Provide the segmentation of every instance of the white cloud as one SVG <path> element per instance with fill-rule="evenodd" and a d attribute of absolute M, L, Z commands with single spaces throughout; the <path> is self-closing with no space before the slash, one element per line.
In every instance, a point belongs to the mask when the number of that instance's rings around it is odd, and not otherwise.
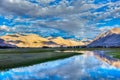
<path fill-rule="evenodd" d="M 111 17 L 117 18 L 120 17 L 120 4 L 118 4 L 120 1 L 116 2 L 109 2 L 106 4 L 101 4 L 103 3 L 97 4 L 93 4 L 94 0 L 88 0 L 90 1 L 84 0 L 80 0 L 72 1 L 72 3 L 68 2 L 70 1 L 65 0 L 59 1 L 61 2 L 56 5 L 47 5 L 43 6 L 39 5 L 40 4 L 47 4 L 56 0 L 35 0 L 38 2 L 38 5 L 28 1 L 35 1 L 33 0 L 2 0 L 0 4 L 0 15 L 7 16 L 7 17 L 5 18 L 10 19 L 14 17 L 10 15 L 14 15 L 18 17 L 13 21 L 14 25 L 16 22 L 28 22 L 32 24 L 30 25 L 34 25 L 34 24 L 47 26 L 51 28 L 55 28 L 63 30 L 73 34 L 77 36 L 82 36 L 89 37 L 90 34 L 93 35 L 98 33 L 95 32 L 99 32 L 104 30 L 102 28 L 98 29 L 95 25 L 104 24 L 104 21 L 103 23 L 99 22 L 99 20 L 103 20 L 107 21 L 111 20 Z M 104 7 L 104 6 L 108 6 L 107 7 L 105 11 L 101 11 L 103 10 L 97 12 L 96 9 L 98 9 Z M 49 20 L 49 18 L 53 18 L 56 17 L 61 18 L 61 20 L 54 20 L 56 21 Z M 28 30 L 28 31 L 32 30 L 28 27 L 24 26 L 21 28 L 25 29 L 24 28 Z M 28 16 L 28 18 L 21 18 L 24 16 Z M 42 19 L 38 19 L 38 17 L 40 18 L 44 18 Z M 47 16 L 47 20 L 46 18 Z M 89 35 L 87 35 L 88 33 Z M 34 27 L 35 29 L 35 26 Z"/>
<path fill-rule="evenodd" d="M 0 26 L 0 30 L 9 31 L 11 29 L 7 26 L 5 25 L 1 25 L 3 26 Z"/>
<path fill-rule="evenodd" d="M 111 29 L 111 28 L 120 27 L 120 25 L 116 25 L 112 26 L 105 26 L 98 29 L 101 30 L 103 32 L 105 32 Z"/>
<path fill-rule="evenodd" d="M 55 1 L 56 0 L 36 0 L 37 2 L 45 4 Z"/>

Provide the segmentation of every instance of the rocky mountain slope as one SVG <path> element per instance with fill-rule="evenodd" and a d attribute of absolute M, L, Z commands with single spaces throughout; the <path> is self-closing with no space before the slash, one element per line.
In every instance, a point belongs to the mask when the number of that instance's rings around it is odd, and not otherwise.
<path fill-rule="evenodd" d="M 120 47 L 120 28 L 114 28 L 105 33 L 103 33 L 96 37 L 88 46 L 89 47 Z"/>
<path fill-rule="evenodd" d="M 17 46 L 18 47 L 44 47 L 44 46 L 49 47 L 53 47 L 68 46 L 79 46 L 84 45 L 84 43 L 80 41 L 76 41 L 69 39 L 63 39 L 62 37 L 58 37 L 54 38 L 52 37 L 44 38 L 39 36 L 35 34 L 13 34 L 9 35 L 6 35 L 1 37 L 1 40 L 2 38 L 5 42 L 5 43 Z"/>
<path fill-rule="evenodd" d="M 0 39 L 0 48 L 8 48 L 17 47 L 14 45 L 6 43 L 3 39 Z"/>

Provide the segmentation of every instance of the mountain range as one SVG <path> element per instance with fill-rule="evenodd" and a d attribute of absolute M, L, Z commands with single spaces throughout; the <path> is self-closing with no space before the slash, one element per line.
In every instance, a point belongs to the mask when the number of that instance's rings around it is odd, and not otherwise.
<path fill-rule="evenodd" d="M 8 44 L 13 45 L 19 47 L 59 47 L 64 46 L 62 47 L 73 46 L 80 46 L 85 45 L 85 43 L 80 41 L 76 41 L 71 39 L 64 39 L 61 37 L 55 37 L 57 38 L 50 37 L 44 38 L 38 35 L 34 34 L 12 34 L 10 35 L 6 35 L 1 37 L 1 39 L 3 39 L 5 44 Z"/>
<path fill-rule="evenodd" d="M 91 47 L 120 47 L 120 28 L 114 28 L 110 30 L 97 36 L 91 43 L 86 46 Z"/>
<path fill-rule="evenodd" d="M 95 47 L 120 47 L 120 28 L 114 28 L 104 33 L 102 33 L 95 38 L 95 39 L 87 41 L 81 40 L 82 41 L 78 41 L 71 39 L 65 39 L 61 37 L 47 37 L 45 38 L 35 34 L 12 34 L 1 36 L 0 41 L 0 47 L 61 47 L 76 46 L 80 46 Z"/>

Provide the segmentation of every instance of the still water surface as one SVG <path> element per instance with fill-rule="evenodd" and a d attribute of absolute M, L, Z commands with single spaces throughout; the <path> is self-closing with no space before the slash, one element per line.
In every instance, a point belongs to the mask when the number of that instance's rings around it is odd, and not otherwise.
<path fill-rule="evenodd" d="M 0 72 L 0 80 L 120 80 L 120 68 L 115 68 L 117 67 L 112 66 L 107 63 L 100 60 L 94 55 L 94 52 L 85 52 L 84 54 L 71 57 L 64 59 L 53 61 L 42 63 L 26 67 L 23 67 L 11 69 L 7 71 L 4 71 Z"/>

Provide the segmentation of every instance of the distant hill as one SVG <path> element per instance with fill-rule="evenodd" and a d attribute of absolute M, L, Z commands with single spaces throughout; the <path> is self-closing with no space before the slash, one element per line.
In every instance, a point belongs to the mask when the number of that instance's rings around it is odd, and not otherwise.
<path fill-rule="evenodd" d="M 120 47 L 120 28 L 114 28 L 106 32 L 101 34 L 94 39 L 88 46 L 89 47 Z"/>
<path fill-rule="evenodd" d="M 62 37 L 58 37 L 54 38 L 52 37 L 44 38 L 35 34 L 12 34 L 10 35 L 6 35 L 1 37 L 1 40 L 2 38 L 5 42 L 5 43 L 17 46 L 18 47 L 46 47 L 44 46 L 49 47 L 53 47 L 68 46 L 79 46 L 84 45 L 86 44 L 80 41 L 77 41 L 69 39 L 63 39 Z"/>
<path fill-rule="evenodd" d="M 0 39 L 0 48 L 7 48 L 18 47 L 15 45 L 10 44 L 6 43 L 3 39 Z"/>

